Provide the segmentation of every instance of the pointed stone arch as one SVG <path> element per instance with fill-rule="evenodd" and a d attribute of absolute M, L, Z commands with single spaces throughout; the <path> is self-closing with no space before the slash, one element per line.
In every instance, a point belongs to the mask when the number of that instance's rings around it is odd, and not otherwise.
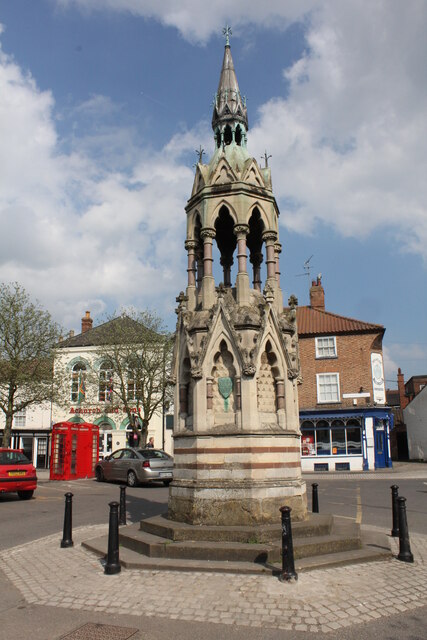
<path fill-rule="evenodd" d="M 234 224 L 238 224 L 239 220 L 238 215 L 235 209 L 232 204 L 223 198 L 216 206 L 212 213 L 210 222 L 210 226 L 215 227 L 216 222 L 219 216 L 221 210 L 224 206 L 228 211 L 233 220 Z"/>
<path fill-rule="evenodd" d="M 258 360 L 260 360 L 262 353 L 266 351 L 274 355 L 274 369 L 275 377 L 285 378 L 287 374 L 287 364 L 282 356 L 283 348 L 278 337 L 273 335 L 272 331 L 268 331 L 263 337 L 258 354 Z M 273 362 L 272 358 L 269 359 Z"/>
<path fill-rule="evenodd" d="M 266 211 L 263 204 L 257 200 L 251 203 L 246 215 L 248 222 L 256 210 L 257 210 L 264 225 L 265 230 L 269 230 L 271 227 L 271 222 L 270 217 Z"/>
<path fill-rule="evenodd" d="M 266 225 L 264 221 L 259 207 L 255 205 L 251 208 L 248 220 L 249 232 L 246 241 L 247 248 L 249 249 L 249 259 L 253 268 L 253 288 L 259 291 L 262 289 L 261 272 L 261 265 L 264 259 L 263 252 L 263 233 L 266 229 Z"/>
<path fill-rule="evenodd" d="M 240 353 L 227 318 L 221 306 L 220 305 L 213 320 L 211 331 L 211 336 L 207 345 L 205 354 L 203 367 L 206 375 L 210 375 L 213 359 L 219 348 L 221 341 L 225 341 L 227 347 L 232 354 L 234 359 L 234 365 L 236 369 L 236 375 L 241 376 L 242 366 L 242 361 Z"/>
<path fill-rule="evenodd" d="M 220 263 L 223 268 L 223 282 L 226 287 L 231 287 L 231 268 L 234 262 L 234 254 L 236 250 L 237 243 L 237 239 L 234 233 L 234 228 L 235 222 L 229 211 L 229 207 L 224 204 L 219 211 L 215 223 L 215 228 L 216 234 L 215 239 L 220 255 Z"/>
<path fill-rule="evenodd" d="M 260 172 L 259 168 L 255 160 L 253 158 L 246 168 L 242 178 L 243 181 L 256 186 L 264 188 L 266 187 L 263 177 Z"/>
<path fill-rule="evenodd" d="M 234 421 L 236 385 L 236 368 L 234 364 L 235 360 L 232 351 L 228 348 L 227 341 L 223 338 L 219 343 L 216 353 L 214 354 L 211 371 L 212 387 L 212 400 L 215 422 L 217 424 L 222 424 Z"/>
<path fill-rule="evenodd" d="M 221 157 L 209 181 L 211 185 L 218 184 L 227 184 L 231 182 L 236 182 L 238 178 L 235 173 L 231 166 L 225 157 Z"/>
<path fill-rule="evenodd" d="M 278 408 L 277 382 L 283 378 L 280 375 L 280 369 L 279 360 L 277 354 L 273 348 L 271 340 L 267 338 L 264 343 L 264 347 L 261 351 L 260 356 L 260 360 L 258 368 L 257 385 L 257 397 L 258 409 L 261 413 L 268 414 L 276 414 Z M 278 420 L 275 415 L 274 421 Z"/>

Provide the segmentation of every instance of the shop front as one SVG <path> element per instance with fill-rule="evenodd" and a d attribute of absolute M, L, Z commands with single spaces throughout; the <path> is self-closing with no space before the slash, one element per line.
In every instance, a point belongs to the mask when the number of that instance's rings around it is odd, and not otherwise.
<path fill-rule="evenodd" d="M 392 411 L 388 408 L 374 408 L 349 411 L 339 410 L 310 412 L 300 410 L 301 445 L 301 464 L 303 472 L 313 472 L 322 471 L 326 472 L 345 471 L 368 471 L 392 466 L 390 447 L 390 434 L 393 424 Z"/>
<path fill-rule="evenodd" d="M 51 431 L 43 430 L 17 429 L 13 428 L 11 435 L 10 448 L 21 449 L 26 456 L 36 468 L 43 469 L 49 468 L 50 443 L 51 437 Z M 3 433 L 0 429 L 0 442 L 3 435 Z"/>

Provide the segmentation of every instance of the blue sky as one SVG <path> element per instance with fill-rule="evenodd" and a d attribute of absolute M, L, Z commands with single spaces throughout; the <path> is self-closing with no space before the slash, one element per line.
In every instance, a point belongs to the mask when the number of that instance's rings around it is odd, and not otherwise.
<path fill-rule="evenodd" d="M 220 30 L 227 22 L 233 27 L 232 52 L 241 92 L 247 96 L 250 127 L 248 149 L 259 160 L 265 149 L 271 154 L 273 186 L 280 210 L 281 268 L 285 299 L 294 292 L 302 305 L 308 303 L 309 279 L 300 275 L 309 256 L 312 278 L 322 272 L 328 310 L 386 326 L 384 349 L 387 385 L 394 388 L 398 365 L 407 377 L 427 372 L 426 300 L 427 230 L 427 42 L 427 5 L 421 0 L 364 2 L 360 1 L 270 0 L 262 4 L 235 0 L 231 8 L 218 0 L 207 3 L 193 0 L 2 0 L 0 7 L 0 216 L 4 232 L 0 240 L 0 281 L 18 280 L 67 328 L 79 329 L 82 314 L 89 308 L 95 320 L 124 305 L 155 309 L 173 329 L 175 297 L 186 285 L 185 204 L 191 193 L 196 149 L 201 143 L 209 158 L 212 151 L 211 102 L 218 83 L 224 43 Z"/>

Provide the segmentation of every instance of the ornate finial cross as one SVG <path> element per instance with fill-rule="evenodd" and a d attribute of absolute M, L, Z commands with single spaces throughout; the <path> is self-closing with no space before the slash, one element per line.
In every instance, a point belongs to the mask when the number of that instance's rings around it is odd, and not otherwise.
<path fill-rule="evenodd" d="M 231 26 L 227 25 L 223 28 L 222 32 L 226 39 L 226 46 L 229 46 L 230 42 L 229 43 L 229 38 L 232 34 Z"/>
<path fill-rule="evenodd" d="M 266 150 L 264 156 L 261 156 L 264 158 L 265 162 L 265 168 L 268 168 L 268 159 L 272 157 L 272 155 L 267 155 L 267 151 Z"/>
<path fill-rule="evenodd" d="M 202 163 L 202 160 L 203 156 L 205 153 L 204 149 L 200 145 L 198 150 L 195 150 L 195 153 L 198 154 L 198 162 L 201 163 Z"/>

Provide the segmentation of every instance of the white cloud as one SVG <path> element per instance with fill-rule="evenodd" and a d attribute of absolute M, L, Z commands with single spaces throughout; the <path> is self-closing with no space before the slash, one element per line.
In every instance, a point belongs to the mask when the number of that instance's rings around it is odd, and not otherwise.
<path fill-rule="evenodd" d="M 282 222 L 295 230 L 309 232 L 315 229 L 317 219 L 333 226 L 343 235 L 364 237 L 377 227 L 394 237 L 404 249 L 420 253 L 427 262 L 427 156 L 426 152 L 427 126 L 427 87 L 424 61 L 427 57 L 427 43 L 424 36 L 427 20 L 427 5 L 417 2 L 406 4 L 395 3 L 391 12 L 389 3 L 377 2 L 362 11 L 359 2 L 330 2 L 312 16 L 306 36 L 309 47 L 305 56 L 284 72 L 291 85 L 288 99 L 274 99 L 262 106 L 259 123 L 251 133 L 251 143 L 257 150 L 257 156 L 265 147 L 271 152 L 275 193 L 281 203 Z"/>
<path fill-rule="evenodd" d="M 267 3 L 181 0 L 55 0 L 61 6 L 79 5 L 83 10 L 120 10 L 156 19 L 179 30 L 188 40 L 204 42 L 229 21 L 238 35 L 246 24 L 282 29 L 297 20 L 305 20 L 307 48 L 304 57 L 283 72 L 290 85 L 287 99 L 273 98 L 262 106 L 256 126 L 250 132 L 250 151 L 258 159 L 266 148 L 272 156 L 273 187 L 282 213 L 281 222 L 298 231 L 314 232 L 318 220 L 335 227 L 342 235 L 363 237 L 378 227 L 409 251 L 417 252 L 427 260 L 427 151 L 427 65 L 427 4 L 422 1 L 362 3 L 358 0 L 302 1 L 271 0 Z M 210 138 L 209 124 L 200 130 L 176 134 L 160 153 L 138 148 L 131 130 L 108 126 L 82 138 L 76 121 L 76 140 L 65 153 L 55 128 L 54 99 L 49 91 L 40 91 L 34 79 L 0 51 L 0 222 L 7 231 L 0 239 L 0 279 L 20 281 L 68 323 L 74 322 L 86 308 L 101 311 L 108 305 L 157 303 L 162 297 L 170 302 L 185 283 L 180 280 L 185 274 L 183 248 L 185 220 L 184 206 L 191 190 L 192 172 L 183 162 L 184 154 L 198 147 L 202 134 Z M 100 108 L 106 116 L 118 107 L 102 96 L 94 96 L 79 108 L 87 115 Z"/>
<path fill-rule="evenodd" d="M 58 6 L 65 8 L 72 6 L 78 6 L 83 12 L 98 11 L 108 11 L 125 12 L 137 16 L 156 19 L 166 26 L 176 27 L 186 39 L 195 42 L 206 42 L 213 33 L 219 33 L 226 23 L 231 24 L 236 34 L 242 31 L 245 26 L 252 24 L 263 25 L 267 27 L 284 28 L 291 22 L 302 19 L 307 12 L 318 5 L 318 0 L 271 0 L 267 3 L 248 2 L 247 0 L 216 0 L 209 2 L 203 2 L 199 0 L 140 0 L 55 0 Z"/>
<path fill-rule="evenodd" d="M 192 171 L 178 161 L 188 143 L 193 153 L 194 137 L 186 133 L 170 141 L 164 151 L 142 150 L 132 143 L 132 132 L 111 128 L 90 139 L 77 137 L 68 153 L 63 151 L 55 129 L 54 100 L 51 93 L 39 90 L 34 79 L 23 72 L 13 59 L 0 51 L 0 223 L 3 231 L 0 237 L 0 280 L 5 281 L 18 280 L 36 297 L 40 299 L 65 325 L 78 327 L 79 319 L 87 308 L 95 314 L 133 302 L 139 306 L 153 306 L 163 313 L 173 300 L 185 274 L 183 243 L 185 232 L 185 203 L 191 190 Z M 106 97 L 96 96 L 76 110 L 87 112 L 99 107 L 105 112 L 115 108 Z M 120 148 L 120 163 L 104 154 L 99 162 L 99 151 L 110 147 L 112 138 L 116 139 L 116 150 Z"/>
<path fill-rule="evenodd" d="M 366 236 L 379 227 L 403 249 L 421 254 L 427 262 L 427 158 L 426 150 L 427 128 L 427 38 L 427 4 L 422 0 L 409 0 L 403 3 L 378 0 L 374 3 L 357 0 L 332 0 L 322 3 L 312 0 L 271 0 L 267 3 L 217 0 L 206 4 L 196 0 L 95 0 L 56 0 L 61 7 L 78 6 L 86 11 L 103 10 L 125 11 L 134 15 L 157 19 L 162 23 L 177 28 L 183 36 L 191 41 L 205 42 L 227 22 L 232 25 L 236 34 L 242 35 L 244 27 L 250 25 L 281 29 L 296 21 L 304 21 L 307 46 L 305 55 L 283 73 L 291 85 L 288 99 L 271 98 L 260 110 L 258 123 L 250 133 L 250 151 L 258 158 L 266 147 L 272 155 L 273 183 L 282 213 L 281 222 L 300 232 L 313 233 L 318 220 L 335 227 L 343 236 Z"/>

